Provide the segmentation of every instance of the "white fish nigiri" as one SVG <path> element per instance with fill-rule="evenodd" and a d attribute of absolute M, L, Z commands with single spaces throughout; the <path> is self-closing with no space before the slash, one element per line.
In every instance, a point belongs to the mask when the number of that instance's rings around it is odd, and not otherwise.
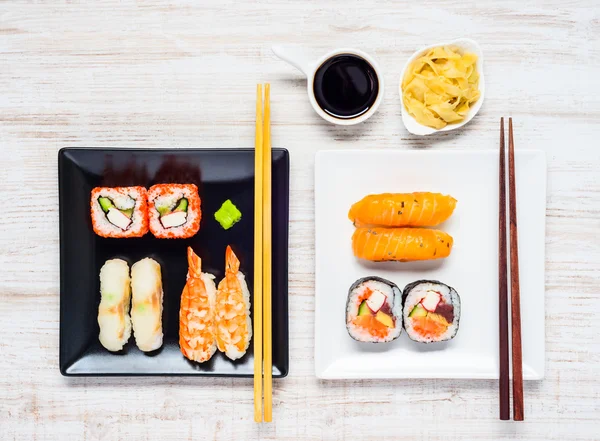
<path fill-rule="evenodd" d="M 130 338 L 132 326 L 129 314 L 130 310 L 131 290 L 130 286 L 129 267 L 126 261 L 119 259 L 106 260 L 100 271 L 100 285 L 101 299 L 98 312 L 98 321 L 100 329 L 99 338 L 101 344 L 110 351 L 120 351 Z"/>
<path fill-rule="evenodd" d="M 139 349 L 145 352 L 153 351 L 161 347 L 163 342 L 162 322 L 163 300 L 163 292 L 161 276 L 161 267 L 156 261 L 150 258 L 145 258 L 133 264 L 131 273 L 132 299 L 132 304 L 131 315 L 133 326 L 135 340 Z"/>

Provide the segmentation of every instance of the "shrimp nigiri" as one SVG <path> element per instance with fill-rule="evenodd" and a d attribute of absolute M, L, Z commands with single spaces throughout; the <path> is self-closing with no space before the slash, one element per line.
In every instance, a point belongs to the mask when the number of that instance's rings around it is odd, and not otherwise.
<path fill-rule="evenodd" d="M 232 360 L 240 359 L 246 352 L 252 336 L 252 328 L 250 316 L 250 294 L 243 273 L 239 271 L 240 262 L 229 245 L 226 250 L 226 267 L 224 279 L 219 283 L 216 298 L 216 312 L 215 316 L 216 324 L 217 345 L 219 350 Z"/>
<path fill-rule="evenodd" d="M 356 257 L 372 261 L 411 261 L 437 259 L 449 256 L 453 245 L 453 238 L 448 234 L 438 230 L 419 228 L 357 228 L 352 237 L 353 252 Z"/>
<path fill-rule="evenodd" d="M 179 338 L 181 352 L 186 358 L 201 363 L 210 359 L 217 349 L 214 312 L 216 292 L 213 274 L 201 272 L 201 259 L 194 252 L 191 247 L 188 247 L 187 254 L 189 268 L 186 283 L 181 296 Z"/>
<path fill-rule="evenodd" d="M 349 213 L 349 218 L 357 227 L 366 226 L 411 227 L 435 226 L 445 221 L 452 215 L 457 201 L 451 196 L 437 193 L 421 192 L 414 193 L 389 193 L 368 195 L 351 206 Z"/>

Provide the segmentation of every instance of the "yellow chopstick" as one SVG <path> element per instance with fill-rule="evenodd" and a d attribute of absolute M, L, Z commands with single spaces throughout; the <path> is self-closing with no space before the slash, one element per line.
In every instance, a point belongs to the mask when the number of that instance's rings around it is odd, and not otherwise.
<path fill-rule="evenodd" d="M 263 340 L 264 374 L 264 422 L 272 422 L 272 319 L 271 300 L 272 264 L 272 248 L 271 225 L 272 216 L 271 197 L 271 169 L 272 161 L 270 131 L 270 85 L 268 82 L 265 86 L 263 143 L 264 147 L 263 156 L 264 160 L 263 165 L 263 325 L 264 329 Z"/>
<path fill-rule="evenodd" d="M 255 149 L 255 193 L 254 260 L 254 315 L 253 319 L 254 343 L 254 418 L 255 422 L 262 422 L 262 334 L 263 330 L 262 315 L 262 280 L 263 217 L 263 213 L 262 209 L 263 203 L 263 145 L 262 96 L 262 84 L 257 85 L 256 100 L 256 126 Z"/>

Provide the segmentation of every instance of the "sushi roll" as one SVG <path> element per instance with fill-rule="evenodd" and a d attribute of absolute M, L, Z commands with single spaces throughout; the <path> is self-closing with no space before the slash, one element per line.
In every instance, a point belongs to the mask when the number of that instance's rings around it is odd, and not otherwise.
<path fill-rule="evenodd" d="M 219 283 L 216 298 L 215 323 L 216 327 L 217 345 L 219 351 L 224 352 L 226 356 L 232 360 L 236 360 L 244 356 L 249 346 L 252 335 L 252 325 L 250 315 L 250 294 L 244 274 L 239 270 L 240 262 L 229 245 L 226 250 L 226 266 L 224 279 Z"/>
<path fill-rule="evenodd" d="M 98 311 L 98 323 L 100 328 L 99 339 L 103 347 L 110 351 L 120 351 L 130 338 L 132 328 L 130 314 L 130 305 L 131 295 L 129 271 L 129 266 L 124 260 L 118 259 L 106 260 L 100 271 L 100 287 L 101 299 Z"/>
<path fill-rule="evenodd" d="M 201 213 L 201 202 L 198 192 L 197 186 L 193 184 L 158 184 L 149 188 L 148 193 L 148 211 L 150 230 L 155 237 L 160 238 L 188 238 L 194 236 L 198 231 L 200 227 Z"/>
<path fill-rule="evenodd" d="M 455 289 L 437 281 L 420 280 L 406 286 L 403 296 L 404 302 L 403 310 L 404 326 L 408 335 L 413 341 L 425 343 L 446 341 L 454 338 L 458 330 L 461 310 L 460 298 Z"/>
<path fill-rule="evenodd" d="M 389 342 L 395 339 L 401 334 L 402 322 L 401 291 L 395 284 L 385 279 L 377 277 L 366 277 L 358 280 L 350 287 L 346 307 L 346 327 L 350 336 L 357 341 L 378 343 Z"/>
<path fill-rule="evenodd" d="M 135 340 L 139 349 L 145 352 L 153 351 L 161 347 L 163 341 L 162 322 L 163 300 L 163 292 L 161 276 L 161 267 L 156 261 L 150 258 L 145 258 L 133 264 L 131 272 L 132 301 L 131 316 Z"/>
<path fill-rule="evenodd" d="M 147 193 L 145 187 L 136 186 L 132 187 L 96 187 L 91 191 L 90 207 L 93 230 L 98 235 L 103 237 L 118 238 L 140 237 L 146 234 L 148 230 L 147 199 Z"/>

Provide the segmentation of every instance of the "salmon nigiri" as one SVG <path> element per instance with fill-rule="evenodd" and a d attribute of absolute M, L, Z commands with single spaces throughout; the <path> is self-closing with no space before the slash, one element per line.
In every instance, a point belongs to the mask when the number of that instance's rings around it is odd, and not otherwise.
<path fill-rule="evenodd" d="M 219 350 L 232 360 L 240 359 L 245 353 L 249 345 L 252 334 L 252 328 L 250 316 L 250 295 L 244 274 L 239 271 L 240 262 L 229 245 L 226 250 L 226 262 L 225 277 L 219 284 L 216 299 L 216 315 L 217 345 Z"/>
<path fill-rule="evenodd" d="M 368 195 L 351 206 L 349 213 L 349 219 L 358 227 L 363 226 L 414 227 L 435 226 L 445 221 L 452 215 L 457 201 L 451 196 L 438 193 L 417 192 L 415 193 L 389 193 Z"/>
<path fill-rule="evenodd" d="M 352 237 L 353 252 L 356 257 L 372 261 L 412 261 L 445 258 L 450 254 L 453 244 L 453 238 L 448 234 L 438 230 L 419 228 L 357 228 Z"/>
<path fill-rule="evenodd" d="M 182 293 L 180 311 L 179 343 L 182 354 L 188 359 L 198 362 L 204 362 L 210 359 L 217 349 L 214 313 L 216 290 L 213 275 L 201 272 L 201 259 L 194 252 L 191 247 L 188 247 L 187 254 L 189 267 L 187 281 Z"/>

